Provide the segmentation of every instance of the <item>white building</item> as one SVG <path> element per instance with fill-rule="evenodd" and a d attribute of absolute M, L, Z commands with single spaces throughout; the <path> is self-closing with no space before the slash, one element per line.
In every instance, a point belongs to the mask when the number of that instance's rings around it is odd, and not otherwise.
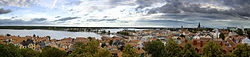
<path fill-rule="evenodd" d="M 220 33 L 218 29 L 217 28 L 213 30 L 215 32 L 210 34 L 214 35 L 213 36 L 213 38 L 219 38 Z"/>
<path fill-rule="evenodd" d="M 244 43 L 242 44 L 247 43 L 250 47 L 250 39 L 246 37 L 247 38 L 242 39 L 242 42 L 240 43 Z"/>

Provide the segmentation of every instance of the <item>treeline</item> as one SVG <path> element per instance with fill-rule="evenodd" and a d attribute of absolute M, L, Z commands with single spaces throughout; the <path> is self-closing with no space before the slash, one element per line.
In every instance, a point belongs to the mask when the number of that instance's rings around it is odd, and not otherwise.
<path fill-rule="evenodd" d="M 169 39 L 165 45 L 159 40 L 152 41 L 147 43 L 144 48 L 145 52 L 145 56 L 154 57 L 249 57 L 250 55 L 250 46 L 246 45 L 248 44 L 243 44 L 237 45 L 236 49 L 230 54 L 228 55 L 224 54 L 222 47 L 217 43 L 211 41 L 206 44 L 203 48 L 202 50 L 203 52 L 201 53 L 197 52 L 193 46 L 189 43 L 185 44 L 183 50 L 180 45 L 175 42 L 174 40 L 170 39 Z M 91 40 L 86 44 L 85 44 L 81 42 L 76 42 L 73 47 L 75 48 L 73 52 L 70 53 L 68 52 L 63 51 L 53 47 L 48 47 L 48 46 L 42 49 L 42 52 L 36 51 L 33 50 L 28 48 L 22 49 L 20 49 L 12 44 L 5 45 L 1 44 L 0 45 L 0 57 L 115 57 L 117 56 L 112 56 L 111 52 L 109 50 L 101 48 L 99 45 L 99 42 L 95 40 Z M 132 46 L 130 45 L 125 45 L 121 52 L 123 52 L 122 55 L 122 57 L 137 57 L 141 56 L 137 53 L 138 50 Z"/>
<path fill-rule="evenodd" d="M 1 44 L 0 45 L 0 52 L 1 50 L 0 55 L 0 57 L 66 57 L 67 53 L 66 52 L 53 47 L 46 46 L 46 47 L 42 49 L 42 52 L 36 51 L 29 48 L 26 48 L 20 49 L 12 44 L 5 45 Z"/>
<path fill-rule="evenodd" d="M 101 48 L 99 45 L 99 42 L 95 40 L 91 40 L 86 44 L 85 44 L 82 42 L 76 42 L 73 47 L 76 49 L 72 52 L 66 52 L 53 47 L 46 46 L 46 47 L 42 49 L 42 52 L 36 51 L 29 48 L 20 49 L 12 44 L 4 45 L 5 44 L 0 44 L 0 57 L 115 57 L 117 56 L 112 56 L 111 52 L 109 50 Z M 126 45 L 123 50 L 122 49 L 123 55 L 121 56 L 125 57 L 129 57 L 133 56 L 137 57 L 140 55 L 138 54 L 137 53 L 136 49 L 135 49 L 130 45 Z"/>
<path fill-rule="evenodd" d="M 206 44 L 203 48 L 201 53 L 197 52 L 193 46 L 191 45 L 193 44 L 187 43 L 185 44 L 183 50 L 180 45 L 179 45 L 174 41 L 171 39 L 167 41 L 166 45 L 165 45 L 160 41 L 158 40 L 147 43 L 145 46 L 146 53 L 150 54 L 147 56 L 156 57 L 249 57 L 250 55 L 250 46 L 246 45 L 248 44 L 243 44 L 237 45 L 236 49 L 230 54 L 226 55 L 225 53 L 224 55 L 223 49 L 218 43 L 211 41 Z"/>

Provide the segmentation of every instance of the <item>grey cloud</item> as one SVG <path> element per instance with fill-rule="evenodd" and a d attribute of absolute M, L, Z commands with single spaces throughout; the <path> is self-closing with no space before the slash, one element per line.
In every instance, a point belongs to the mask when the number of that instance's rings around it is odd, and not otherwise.
<path fill-rule="evenodd" d="M 60 18 L 62 16 L 57 16 L 54 18 Z"/>
<path fill-rule="evenodd" d="M 197 4 L 195 3 L 194 5 L 194 3 L 179 1 L 181 0 L 167 0 L 167 4 L 164 5 L 164 6 L 150 10 L 149 13 L 149 14 L 158 13 L 181 13 L 182 11 L 187 12 L 193 12 L 208 13 L 214 13 L 219 12 L 215 9 L 213 9 L 201 8 L 201 4 Z"/>
<path fill-rule="evenodd" d="M 221 20 L 229 20 L 234 19 L 240 21 L 244 21 L 246 20 L 242 19 L 236 17 L 224 15 L 218 14 L 211 14 L 197 13 L 178 13 L 180 14 L 172 13 L 167 13 L 169 14 L 165 14 L 161 16 L 152 17 L 158 19 L 169 19 L 178 20 L 182 20 L 192 22 L 202 22 L 206 21 Z"/>
<path fill-rule="evenodd" d="M 121 5 L 127 5 L 134 6 L 139 5 L 136 9 L 136 10 L 140 9 L 151 6 L 153 4 L 165 2 L 165 0 L 109 0 L 109 4 L 113 6 L 114 7 Z M 129 2 L 131 3 L 128 3 Z"/>
<path fill-rule="evenodd" d="M 79 5 L 84 1 L 71 1 L 73 2 L 66 3 L 66 5 Z"/>
<path fill-rule="evenodd" d="M 4 24 L 8 25 L 9 24 L 20 24 L 27 23 L 23 20 L 17 20 L 5 19 L 0 19 L 0 23 L 1 25 Z"/>
<path fill-rule="evenodd" d="M 75 19 L 80 18 L 82 17 L 64 17 L 66 18 L 62 18 L 54 21 L 57 21 L 55 22 L 60 21 L 66 21 Z"/>
<path fill-rule="evenodd" d="M 132 6 L 137 4 L 135 3 L 127 3 L 130 2 L 136 2 L 133 0 L 109 0 L 109 4 L 110 4 L 115 7 L 115 6 L 122 5 L 131 5 Z"/>
<path fill-rule="evenodd" d="M 231 16 L 240 18 L 245 19 L 249 19 L 250 15 L 250 9 L 249 4 L 250 6 L 250 0 L 205 0 L 207 1 L 201 0 L 165 0 L 166 2 L 166 4 L 164 6 L 152 9 L 148 12 L 148 14 L 163 13 L 181 13 L 186 12 L 197 13 L 214 14 L 218 14 Z M 205 8 L 201 7 L 203 3 L 204 5 L 205 3 L 208 4 L 216 4 L 221 6 L 222 7 L 228 7 L 231 9 L 227 10 L 221 10 L 214 8 L 209 7 Z"/>
<path fill-rule="evenodd" d="M 34 18 L 30 21 L 46 21 L 48 19 L 44 18 Z"/>
<path fill-rule="evenodd" d="M 103 16 L 103 18 L 108 18 L 110 16 Z"/>
<path fill-rule="evenodd" d="M 34 4 L 40 0 L 0 0 L 0 6 L 11 6 L 24 7 L 28 7 L 32 5 L 33 4 Z"/>
<path fill-rule="evenodd" d="M 161 3 L 166 1 L 164 0 L 136 0 L 136 3 L 139 5 L 136 9 L 136 10 L 140 9 L 151 6 L 152 4 L 157 3 Z"/>
<path fill-rule="evenodd" d="M 119 21 L 122 23 L 129 23 L 129 21 Z"/>
<path fill-rule="evenodd" d="M 224 19 L 226 17 L 216 16 L 199 16 L 201 17 L 214 19 Z"/>
<path fill-rule="evenodd" d="M 131 1 L 135 2 L 132 0 L 111 0 L 103 1 L 99 0 L 101 1 L 97 0 L 86 0 L 89 2 L 97 2 L 101 4 L 101 6 L 99 5 L 88 5 L 89 9 L 88 7 L 90 13 L 91 12 L 98 10 L 96 11 L 102 11 L 107 9 L 114 8 L 121 5 L 135 5 L 135 3 L 127 3 L 127 1 Z M 73 6 L 77 5 L 77 6 L 81 4 L 83 2 L 87 2 L 85 1 L 80 1 L 76 0 L 78 1 L 72 1 L 68 3 L 65 4 L 68 5 L 75 5 Z M 78 12 L 76 10 L 72 9 L 68 11 L 75 11 Z"/>
<path fill-rule="evenodd" d="M 17 18 L 19 16 L 14 16 L 9 19 L 12 19 Z"/>
<path fill-rule="evenodd" d="M 99 22 L 106 21 L 113 22 L 111 21 L 116 21 L 118 19 L 87 19 L 88 22 Z"/>
<path fill-rule="evenodd" d="M 153 25 L 170 26 L 180 26 L 184 25 L 182 26 L 196 27 L 196 23 L 202 22 L 200 23 L 202 23 L 204 27 L 215 27 L 219 28 L 219 27 L 236 26 L 245 26 L 245 27 L 249 25 L 250 24 L 249 22 L 250 20 L 241 19 L 236 17 L 230 16 L 219 14 L 214 14 L 198 13 L 167 13 L 165 14 L 161 14 L 163 15 L 155 16 L 150 18 L 142 19 L 135 22 L 137 22 L 141 24 L 149 25 Z"/>
<path fill-rule="evenodd" d="M 161 26 L 172 27 L 176 28 L 181 26 L 185 26 L 186 28 L 186 26 L 193 27 L 195 24 L 195 22 L 191 22 L 193 23 L 189 22 L 191 23 L 183 21 L 171 20 L 146 20 L 142 19 L 140 20 L 139 20 L 135 23 L 139 25 L 143 25 L 156 26 Z"/>
<path fill-rule="evenodd" d="M 33 20 L 26 21 L 19 19 L 12 20 L 10 19 L 0 19 L 0 25 L 39 25 L 44 24 L 45 25 L 52 24 L 49 22 L 40 22 L 45 20 L 42 18 L 40 19 L 31 19 Z"/>
<path fill-rule="evenodd" d="M 0 14 L 6 14 L 11 12 L 11 10 L 9 9 L 6 10 L 2 8 L 0 10 Z"/>
<path fill-rule="evenodd" d="M 146 22 L 159 23 L 179 23 L 190 24 L 194 24 L 192 23 L 182 21 L 174 20 L 139 20 L 136 22 Z"/>
<path fill-rule="evenodd" d="M 233 9 L 229 11 L 233 12 L 230 14 L 233 15 L 238 16 L 243 18 L 246 17 L 250 17 L 250 0 L 223 0 L 225 5 L 229 6 L 233 8 Z M 250 18 L 246 18 L 249 19 L 250 19 Z"/>

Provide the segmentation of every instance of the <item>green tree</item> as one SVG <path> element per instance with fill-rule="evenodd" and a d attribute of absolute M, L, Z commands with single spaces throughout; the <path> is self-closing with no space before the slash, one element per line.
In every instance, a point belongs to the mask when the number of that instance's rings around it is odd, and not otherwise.
<path fill-rule="evenodd" d="M 99 42 L 95 40 L 90 40 L 92 41 L 88 42 L 86 47 L 85 48 L 88 54 L 89 52 L 90 54 L 88 55 L 94 56 L 92 55 L 98 52 Z"/>
<path fill-rule="evenodd" d="M 76 43 L 72 46 L 75 48 L 85 47 L 86 45 L 82 42 L 74 42 Z"/>
<path fill-rule="evenodd" d="M 49 36 L 45 36 L 49 38 L 50 41 L 51 39 L 51 37 Z"/>
<path fill-rule="evenodd" d="M 145 48 L 145 50 L 147 53 L 152 55 L 152 57 L 163 57 L 164 53 L 164 45 L 161 41 L 157 40 L 155 41 L 154 41 L 146 43 Z"/>
<path fill-rule="evenodd" d="M 78 42 L 74 44 L 74 45 L 76 49 L 76 50 L 72 52 L 74 53 L 70 54 L 70 57 L 93 57 L 94 55 L 94 54 L 98 52 L 98 46 L 99 46 L 97 41 L 96 40 L 92 40 L 90 41 L 86 44 L 81 43 L 83 42 Z"/>
<path fill-rule="evenodd" d="M 103 33 L 105 33 L 103 34 L 107 33 L 104 29 L 102 32 Z"/>
<path fill-rule="evenodd" d="M 12 44 L 4 45 L 5 44 L 0 44 L 0 57 L 24 57 L 20 54 L 20 50 L 17 48 L 19 47 L 17 47 Z"/>
<path fill-rule="evenodd" d="M 8 35 L 8 37 L 12 35 L 10 34 L 6 34 L 7 37 Z"/>
<path fill-rule="evenodd" d="M 132 49 L 134 48 L 129 44 L 127 44 L 122 51 L 123 52 L 122 56 L 125 57 L 139 57 L 139 54 L 138 54 L 136 49 Z"/>
<path fill-rule="evenodd" d="M 247 32 L 248 35 L 247 35 L 250 40 L 250 30 L 248 31 Z"/>
<path fill-rule="evenodd" d="M 181 51 L 181 47 L 178 43 L 177 45 L 177 41 L 176 43 L 173 39 L 170 38 L 167 42 L 165 46 L 165 51 L 164 56 L 167 57 L 165 56 L 172 57 L 178 57 L 182 55 L 181 53 L 182 49 Z"/>
<path fill-rule="evenodd" d="M 33 37 L 36 37 L 35 33 L 34 35 L 33 33 Z"/>
<path fill-rule="evenodd" d="M 223 57 L 224 56 L 222 48 L 219 44 L 212 41 L 208 42 L 203 48 L 203 55 L 201 56 L 206 57 Z"/>
<path fill-rule="evenodd" d="M 179 36 L 185 38 L 185 35 L 182 34 Z"/>
<path fill-rule="evenodd" d="M 84 54 L 82 53 L 86 52 L 86 48 L 85 50 L 86 45 L 84 44 L 82 43 L 84 42 L 76 42 L 74 45 L 74 47 L 76 50 L 72 52 L 73 53 L 68 56 L 71 57 L 84 57 Z M 86 56 L 85 55 L 85 57 L 86 57 Z"/>
<path fill-rule="evenodd" d="M 183 57 L 199 57 L 199 55 L 195 49 L 192 45 L 193 44 L 188 43 L 184 45 L 184 50 L 182 52 Z"/>
<path fill-rule="evenodd" d="M 224 40 L 225 38 L 224 34 L 222 32 L 221 34 L 220 32 L 219 37 Z"/>
<path fill-rule="evenodd" d="M 43 57 L 66 57 L 66 52 L 53 47 L 47 46 L 43 49 L 42 48 L 42 52 L 40 56 Z"/>
<path fill-rule="evenodd" d="M 103 49 L 106 45 L 107 47 L 106 43 L 102 43 L 101 46 Z"/>
<path fill-rule="evenodd" d="M 107 50 L 103 49 L 99 49 L 97 54 L 96 52 L 94 55 L 94 57 L 111 57 L 113 55 Z"/>
<path fill-rule="evenodd" d="M 90 41 L 86 44 L 84 44 L 80 42 L 78 42 L 74 44 L 74 48 L 76 48 L 75 52 L 74 50 L 73 53 L 68 56 L 71 57 L 110 57 L 111 55 L 111 53 L 107 50 L 100 49 L 98 48 L 99 46 L 99 42 L 95 40 L 92 40 Z"/>
<path fill-rule="evenodd" d="M 237 32 L 238 35 L 244 35 L 242 30 L 240 29 L 238 29 Z"/>
<path fill-rule="evenodd" d="M 239 44 L 241 45 L 237 45 L 236 49 L 234 50 L 232 54 L 233 56 L 244 57 L 249 57 L 250 55 L 250 46 L 249 46 L 246 44 Z"/>
<path fill-rule="evenodd" d="M 93 39 L 90 37 L 87 38 L 91 41 Z"/>
<path fill-rule="evenodd" d="M 112 46 L 113 40 L 110 40 L 109 43 L 110 46 Z"/>
<path fill-rule="evenodd" d="M 112 32 L 108 31 L 108 35 L 109 34 Z"/>
<path fill-rule="evenodd" d="M 117 34 L 125 35 L 126 36 L 130 36 L 129 32 L 121 31 L 122 32 L 117 32 Z"/>
<path fill-rule="evenodd" d="M 23 48 L 25 49 L 20 49 L 20 53 L 25 57 L 39 57 L 40 53 L 40 52 L 33 50 L 29 48 Z"/>

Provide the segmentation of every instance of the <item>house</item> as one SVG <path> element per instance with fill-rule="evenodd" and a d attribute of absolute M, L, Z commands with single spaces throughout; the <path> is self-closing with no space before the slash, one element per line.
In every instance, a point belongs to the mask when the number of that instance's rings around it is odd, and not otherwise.
<path fill-rule="evenodd" d="M 73 38 L 64 38 L 59 41 L 61 42 L 72 42 Z"/>
<path fill-rule="evenodd" d="M 78 38 L 74 39 L 74 42 L 83 42 L 84 44 L 88 44 L 86 43 L 90 40 L 88 38 L 84 38 L 76 37 Z"/>
<path fill-rule="evenodd" d="M 244 43 L 248 44 L 249 47 L 250 45 L 250 39 L 246 37 L 247 38 L 242 39 L 241 43 L 243 43 L 244 45 Z"/>
<path fill-rule="evenodd" d="M 35 43 L 32 41 L 34 40 L 28 39 L 27 40 L 20 43 L 22 45 L 19 45 L 19 48 L 30 48 L 34 50 L 35 50 Z"/>

